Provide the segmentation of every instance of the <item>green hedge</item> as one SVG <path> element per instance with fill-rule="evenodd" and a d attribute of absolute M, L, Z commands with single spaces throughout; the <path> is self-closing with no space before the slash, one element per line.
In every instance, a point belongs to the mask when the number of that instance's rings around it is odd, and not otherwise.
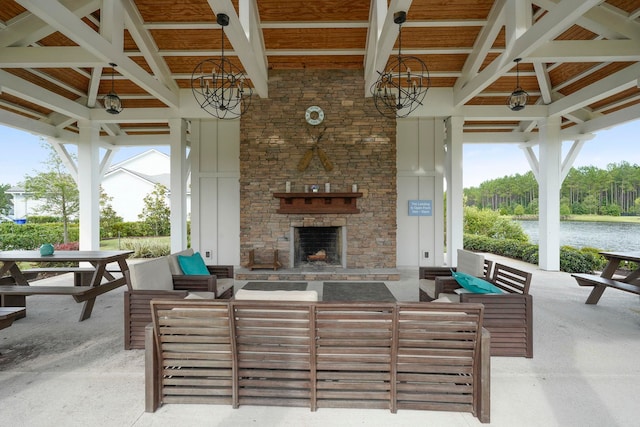
<path fill-rule="evenodd" d="M 507 239 L 493 239 L 488 237 L 469 234 L 464 234 L 464 248 L 472 251 L 487 252 L 511 258 L 520 260 L 537 265 L 539 260 L 538 245 Z M 568 246 L 562 246 L 560 249 L 560 271 L 571 273 L 592 273 L 597 270 L 602 270 L 607 261 L 598 254 L 599 249 L 591 248 L 586 248 L 578 249 Z"/>
<path fill-rule="evenodd" d="M 5 223 L 0 223 L 0 250 L 33 250 L 39 248 L 43 243 L 59 244 L 63 243 L 63 227 L 62 223 L 36 223 L 16 224 L 7 222 Z M 79 227 L 77 223 L 71 223 L 68 230 L 69 241 L 79 241 Z"/>

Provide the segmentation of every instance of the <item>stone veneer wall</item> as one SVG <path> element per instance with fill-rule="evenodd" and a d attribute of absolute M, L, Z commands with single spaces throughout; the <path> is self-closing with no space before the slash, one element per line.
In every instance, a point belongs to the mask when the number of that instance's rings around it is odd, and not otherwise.
<path fill-rule="evenodd" d="M 271 249 L 278 249 L 283 267 L 289 267 L 290 226 L 347 226 L 347 268 L 396 268 L 396 120 L 385 118 L 378 113 L 371 98 L 364 98 L 364 82 L 361 70 L 316 70 L 274 71 L 269 72 L 269 99 L 264 99 L 254 96 L 250 110 L 241 118 L 240 135 L 241 265 L 247 265 L 249 249 L 256 249 L 256 259 L 265 262 Z M 273 197 L 273 192 L 285 192 L 286 181 L 291 181 L 291 192 L 304 192 L 304 185 L 318 184 L 323 192 L 325 183 L 330 183 L 332 192 L 350 192 L 353 183 L 364 196 L 358 199 L 359 214 L 278 214 L 279 200 Z M 326 172 L 316 154 L 306 170 L 300 172 L 297 168 L 301 159 L 326 126 L 319 144 L 335 168 Z M 305 110 L 312 105 L 320 106 L 325 112 L 325 121 L 317 126 L 308 125 L 305 120 Z"/>

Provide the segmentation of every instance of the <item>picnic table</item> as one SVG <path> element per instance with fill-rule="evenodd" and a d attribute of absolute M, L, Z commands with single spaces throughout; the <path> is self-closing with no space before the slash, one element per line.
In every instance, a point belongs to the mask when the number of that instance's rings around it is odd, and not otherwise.
<path fill-rule="evenodd" d="M 97 296 L 126 284 L 126 273 L 129 269 L 126 260 L 134 251 L 57 251 L 52 255 L 41 255 L 39 251 L 17 251 L 0 251 L 0 261 L 2 265 L 0 269 L 0 278 L 9 272 L 15 284 L 0 286 L 0 307 L 15 306 L 26 307 L 26 296 L 35 295 L 68 295 L 73 297 L 78 303 L 85 302 L 79 320 L 83 321 L 90 317 Z M 72 286 L 62 286 L 32 285 L 25 276 L 26 271 L 32 271 L 59 273 L 73 272 L 76 278 Z M 91 267 L 69 267 L 65 266 L 44 268 L 22 271 L 18 263 L 71 263 L 89 263 Z M 107 266 L 112 263 L 117 264 L 117 268 L 108 270 Z M 78 279 L 79 273 L 88 279 L 83 281 Z M 115 272 L 119 273 L 117 277 L 111 274 Z"/>
<path fill-rule="evenodd" d="M 608 260 L 607 264 L 600 275 L 582 274 L 572 274 L 580 286 L 593 286 L 593 290 L 587 299 L 586 304 L 597 304 L 607 287 L 613 288 L 640 295 L 640 252 L 600 252 L 600 254 Z M 614 277 L 618 271 L 621 262 L 635 262 L 639 267 L 622 277 Z"/>

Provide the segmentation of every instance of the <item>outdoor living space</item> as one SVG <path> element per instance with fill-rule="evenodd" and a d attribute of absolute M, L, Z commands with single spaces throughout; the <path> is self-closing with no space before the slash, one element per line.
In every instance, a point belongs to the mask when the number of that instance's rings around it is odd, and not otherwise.
<path fill-rule="evenodd" d="M 482 424 L 469 413 L 399 410 L 396 414 L 380 409 L 335 409 L 321 408 L 314 412 L 307 408 L 267 407 L 243 405 L 236 409 L 228 405 L 166 404 L 153 413 L 145 413 L 144 350 L 124 351 L 123 346 L 123 287 L 103 295 L 91 318 L 77 323 L 77 304 L 71 300 L 45 296 L 29 299 L 29 315 L 0 332 L 0 398 L 3 424 L 35 426 L 59 425 L 106 426 L 322 426 L 366 425 L 371 426 L 398 426 L 419 425 L 465 427 Z M 635 426 L 638 418 L 637 388 L 640 378 L 636 355 L 640 353 L 640 337 L 637 333 L 639 308 L 637 296 L 623 292 L 606 291 L 597 305 L 584 304 L 591 289 L 579 287 L 569 273 L 544 271 L 533 265 L 486 253 L 488 259 L 534 273 L 530 291 L 534 298 L 534 357 L 491 357 L 491 422 L 491 426 Z M 418 301 L 418 270 L 399 269 L 400 280 L 383 282 L 398 301 Z M 323 282 L 308 280 L 308 286 L 320 289 Z M 245 285 L 246 281 L 236 280 L 236 290 Z"/>

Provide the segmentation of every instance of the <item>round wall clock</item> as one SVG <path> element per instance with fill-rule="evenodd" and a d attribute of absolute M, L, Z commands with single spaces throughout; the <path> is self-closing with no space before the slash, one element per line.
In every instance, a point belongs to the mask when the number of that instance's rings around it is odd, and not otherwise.
<path fill-rule="evenodd" d="M 319 125 L 324 119 L 324 112 L 320 107 L 316 106 L 311 106 L 307 108 L 305 114 L 305 118 L 307 122 L 311 125 Z"/>

